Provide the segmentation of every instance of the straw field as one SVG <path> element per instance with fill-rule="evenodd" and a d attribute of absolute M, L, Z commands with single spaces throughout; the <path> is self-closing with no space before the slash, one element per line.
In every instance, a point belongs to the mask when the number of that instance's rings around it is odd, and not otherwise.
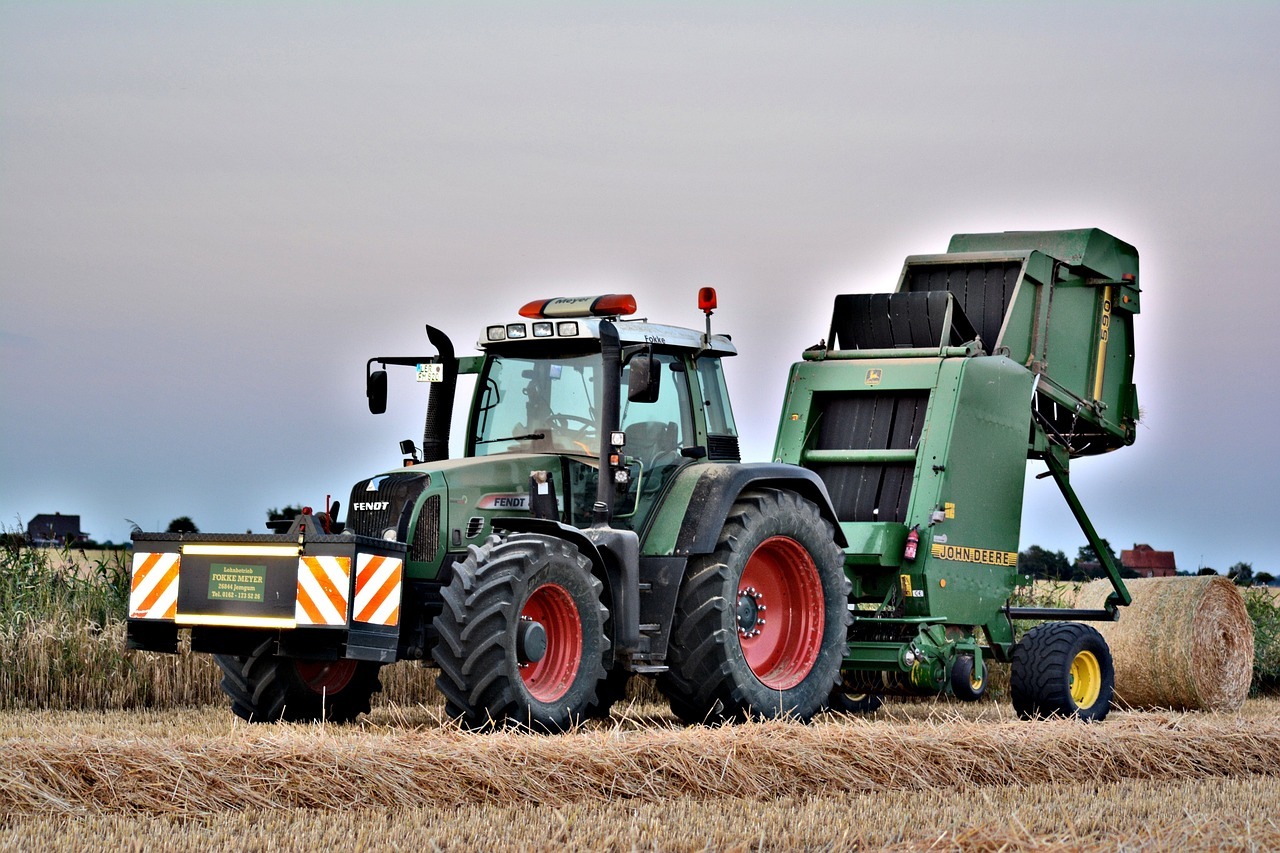
<path fill-rule="evenodd" d="M 602 723 L 559 737 L 503 732 L 474 735 L 440 722 L 438 707 L 383 706 L 356 726 L 247 726 L 219 708 L 161 712 L 5 712 L 0 719 L 0 850 L 99 845 L 152 849 L 236 848 L 298 850 L 324 845 L 358 848 L 414 845 L 426 849 L 746 849 L 900 847 L 905 849 L 1100 848 L 1274 849 L 1280 840 L 1273 804 L 1280 795 L 1280 701 L 1252 699 L 1239 714 L 1115 713 L 1104 725 L 1015 721 L 1002 704 L 956 707 L 940 702 L 890 704 L 872 719 L 826 717 L 811 725 L 772 723 L 685 729 L 655 706 L 633 707 Z"/>

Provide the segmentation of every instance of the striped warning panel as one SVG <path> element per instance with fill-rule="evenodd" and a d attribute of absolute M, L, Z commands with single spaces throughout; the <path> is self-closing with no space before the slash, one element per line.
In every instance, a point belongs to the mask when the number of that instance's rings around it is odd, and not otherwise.
<path fill-rule="evenodd" d="M 398 624 L 400 604 L 403 563 L 401 559 L 365 553 L 358 554 L 353 621 L 376 625 L 394 626 Z"/>
<path fill-rule="evenodd" d="M 298 625 L 345 626 L 350 582 L 350 558 L 343 556 L 301 556 L 298 565 L 298 579 L 295 618 Z"/>
<path fill-rule="evenodd" d="M 142 619 L 174 620 L 176 612 L 180 556 L 175 552 L 137 552 L 133 555 L 129 604 L 129 618 Z"/>

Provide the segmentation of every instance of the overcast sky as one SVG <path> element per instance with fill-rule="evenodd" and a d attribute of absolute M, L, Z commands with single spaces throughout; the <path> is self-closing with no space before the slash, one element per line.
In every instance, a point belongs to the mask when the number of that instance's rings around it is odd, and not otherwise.
<path fill-rule="evenodd" d="M 484 323 L 505 320 L 531 298 L 629 290 L 652 320 L 698 327 L 697 287 L 719 289 L 716 330 L 732 334 L 742 353 L 729 369 L 746 459 L 769 457 L 788 364 L 825 334 L 835 294 L 892 290 L 905 254 L 943 252 L 952 232 L 1101 227 L 1140 249 L 1144 310 L 1136 319 L 1137 379 L 1143 419 L 1135 446 L 1073 465 L 1073 481 L 1098 528 L 1119 549 L 1140 541 L 1176 552 L 1181 569 L 1245 562 L 1280 575 L 1275 552 L 1280 394 L 1267 356 L 1277 341 L 1277 227 L 1280 223 L 1280 3 L 456 3 L 0 3 L 0 16 L 0 518 L 10 530 L 39 513 L 77 514 L 95 539 L 126 540 L 131 518 L 150 530 L 189 514 L 204 531 L 262 531 L 267 507 L 346 498 L 353 482 L 396 463 L 398 438 L 421 436 L 421 399 L 408 376 L 393 377 L 390 412 L 375 418 L 364 407 L 363 364 L 370 355 L 431 353 L 421 327 L 438 325 L 468 354 Z M 1050 480 L 1029 481 L 1022 541 L 1074 553 L 1084 540 Z"/>

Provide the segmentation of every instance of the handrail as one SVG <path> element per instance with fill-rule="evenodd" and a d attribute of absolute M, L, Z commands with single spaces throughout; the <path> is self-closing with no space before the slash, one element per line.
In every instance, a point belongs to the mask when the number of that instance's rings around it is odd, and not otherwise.
<path fill-rule="evenodd" d="M 823 464 L 836 463 L 891 463 L 914 462 L 917 456 L 916 449 L 811 449 L 803 451 L 802 462 Z"/>
<path fill-rule="evenodd" d="M 803 358 L 808 361 L 868 359 L 903 358 L 935 358 L 966 357 L 977 353 L 980 349 L 972 343 L 961 346 L 914 348 L 888 348 L 841 350 L 819 349 L 804 351 Z"/>

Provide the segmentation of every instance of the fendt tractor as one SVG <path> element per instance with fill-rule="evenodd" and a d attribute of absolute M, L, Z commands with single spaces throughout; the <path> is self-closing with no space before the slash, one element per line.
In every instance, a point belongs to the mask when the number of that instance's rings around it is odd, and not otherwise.
<path fill-rule="evenodd" d="M 743 463 L 722 364 L 737 351 L 728 336 L 710 332 L 715 291 L 699 292 L 706 329 L 679 328 L 635 319 L 636 301 L 627 295 L 537 300 L 522 307 L 519 320 L 484 327 L 477 356 L 457 357 L 447 335 L 427 326 L 433 356 L 378 356 L 366 363 L 368 407 L 385 412 L 389 366 L 409 366 L 430 388 L 423 441 L 401 441 L 402 465 L 354 484 L 344 524 L 336 507 L 305 513 L 268 535 L 135 533 L 128 638 L 131 648 L 176 652 L 185 630 L 192 650 L 215 654 L 234 713 L 250 720 L 350 720 L 368 709 L 383 665 L 407 659 L 436 667 L 448 713 L 469 727 L 509 724 L 554 732 L 608 712 L 634 675 L 653 677 L 676 715 L 689 723 L 875 709 L 884 694 L 944 693 L 972 702 L 984 694 L 991 662 L 1009 662 L 1011 703 L 1022 718 L 1059 715 L 1099 721 L 1109 710 L 1114 678 L 1109 648 L 1088 620 L 1113 620 L 1130 595 L 1069 483 L 1069 460 L 1132 444 L 1137 415 L 1131 320 L 1139 309 L 1138 252 L 1099 229 L 955 235 L 946 254 L 908 257 L 894 293 L 837 295 L 829 334 L 790 369 L 772 462 Z M 1027 459 L 1045 464 L 1115 586 L 1104 608 L 1087 610 L 1017 606 L 1017 555 Z M 449 458 L 449 431 L 459 375 L 475 376 L 462 458 Z M 1016 640 L 1014 620 L 1037 623 Z"/>

